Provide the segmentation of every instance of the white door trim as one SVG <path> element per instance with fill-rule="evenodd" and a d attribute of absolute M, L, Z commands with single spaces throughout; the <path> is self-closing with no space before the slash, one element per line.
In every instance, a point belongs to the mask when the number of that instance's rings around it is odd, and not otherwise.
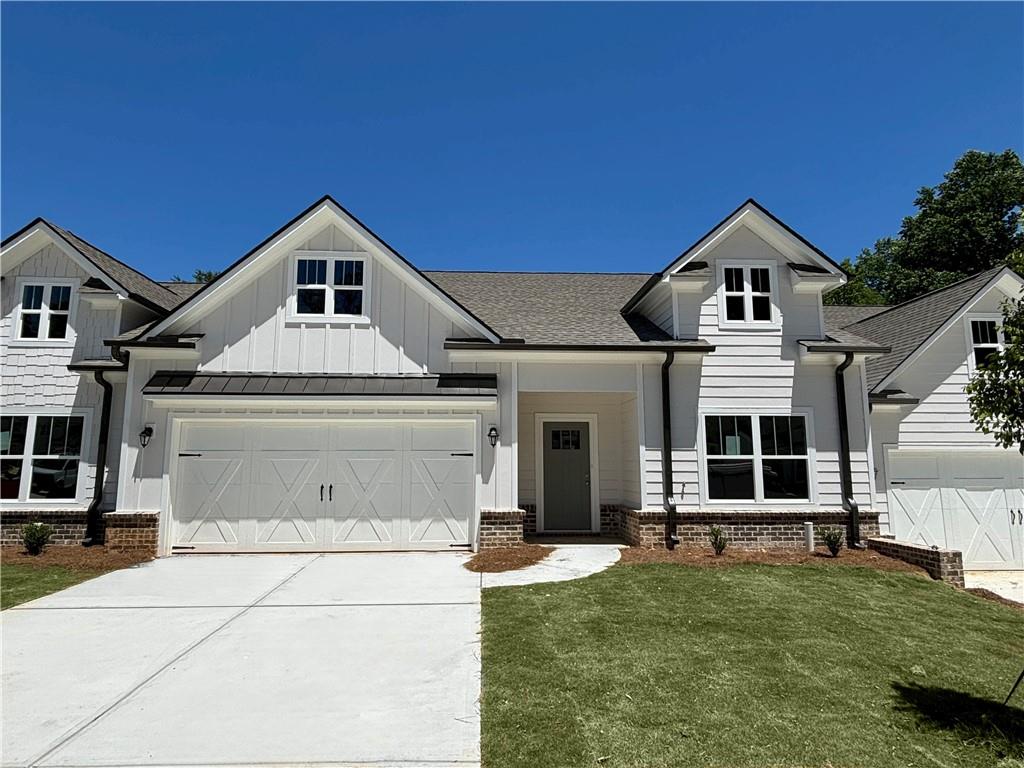
<path fill-rule="evenodd" d="M 544 521 L 544 468 L 543 463 L 544 423 L 561 421 L 587 423 L 589 432 L 590 452 L 591 533 L 600 533 L 600 491 L 598 437 L 598 419 L 596 413 L 535 413 L 535 444 L 537 528 L 538 533 L 545 532 Z"/>

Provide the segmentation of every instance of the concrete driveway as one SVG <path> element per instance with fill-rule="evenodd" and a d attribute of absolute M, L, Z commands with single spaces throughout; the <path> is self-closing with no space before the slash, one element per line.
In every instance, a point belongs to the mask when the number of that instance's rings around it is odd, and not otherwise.
<path fill-rule="evenodd" d="M 404 554 L 177 556 L 113 573 L 2 613 L 3 667 L 3 764 L 52 766 L 317 765 L 464 766 L 479 763 L 479 576 L 462 569 L 465 554 Z"/>

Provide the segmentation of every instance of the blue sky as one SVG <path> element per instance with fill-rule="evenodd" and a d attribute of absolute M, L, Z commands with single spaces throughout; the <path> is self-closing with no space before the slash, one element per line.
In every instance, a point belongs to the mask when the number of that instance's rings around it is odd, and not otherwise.
<path fill-rule="evenodd" d="M 317 198 L 328 192 L 422 268 L 635 271 L 656 270 L 751 195 L 839 260 L 897 230 L 920 185 L 935 183 L 966 148 L 1021 151 L 1024 140 L 1024 5 L 1018 4 L 495 4 L 2 4 L 2 194 L 0 216 L 4 236 L 43 214 L 157 278 L 227 265 Z"/>

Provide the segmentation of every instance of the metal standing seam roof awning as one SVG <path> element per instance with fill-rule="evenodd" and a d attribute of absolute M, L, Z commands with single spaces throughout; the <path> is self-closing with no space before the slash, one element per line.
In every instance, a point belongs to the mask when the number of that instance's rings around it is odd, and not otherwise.
<path fill-rule="evenodd" d="M 497 378 L 495 374 L 356 375 L 233 374 L 171 371 L 157 371 L 142 388 L 143 397 L 155 401 L 183 401 L 196 402 L 206 400 L 231 401 L 254 400 L 261 401 L 284 400 L 294 403 L 298 401 L 357 401 L 361 400 L 406 402 L 451 401 L 482 403 L 493 407 L 497 398 Z"/>

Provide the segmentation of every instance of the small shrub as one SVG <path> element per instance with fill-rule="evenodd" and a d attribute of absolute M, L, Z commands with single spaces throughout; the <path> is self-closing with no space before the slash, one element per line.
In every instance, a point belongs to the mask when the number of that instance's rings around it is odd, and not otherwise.
<path fill-rule="evenodd" d="M 709 539 L 716 556 L 720 556 L 727 547 L 729 540 L 720 527 L 716 526 L 712 526 L 709 531 Z"/>
<path fill-rule="evenodd" d="M 22 538 L 26 551 L 31 555 L 39 555 L 48 544 L 55 530 L 49 525 L 42 523 L 35 522 L 24 525 L 22 529 Z"/>
<path fill-rule="evenodd" d="M 839 529 L 834 528 L 823 531 L 822 538 L 824 543 L 833 557 L 837 557 L 843 544 L 843 532 Z"/>

